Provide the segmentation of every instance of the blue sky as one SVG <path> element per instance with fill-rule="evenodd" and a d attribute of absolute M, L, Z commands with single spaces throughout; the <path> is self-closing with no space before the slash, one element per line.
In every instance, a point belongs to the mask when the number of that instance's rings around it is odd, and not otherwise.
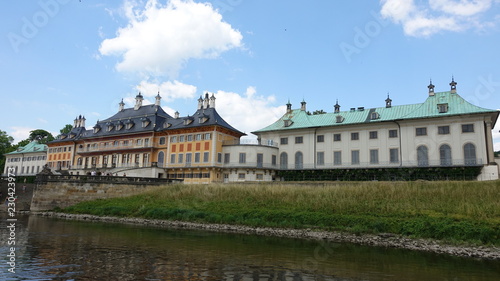
<path fill-rule="evenodd" d="M 151 103 L 159 90 L 162 99 L 162 107 L 171 114 L 178 110 L 181 115 L 192 114 L 196 109 L 198 97 L 207 91 L 215 93 L 217 110 L 230 124 L 247 133 L 265 127 L 283 114 L 288 99 L 296 109 L 302 100 L 307 101 L 307 109 L 331 112 L 337 99 L 343 110 L 359 106 L 382 107 L 389 92 L 393 105 L 419 103 L 426 99 L 429 79 L 436 85 L 436 91 L 448 91 L 452 75 L 458 83 L 458 93 L 472 103 L 490 109 L 500 109 L 500 58 L 498 49 L 500 44 L 500 0 L 411 0 L 355 1 L 235 0 L 191 1 L 185 0 L 131 1 L 41 0 L 36 1 L 1 1 L 0 79 L 3 104 L 0 114 L 1 128 L 18 141 L 27 137 L 31 129 L 44 129 L 56 134 L 80 114 L 87 118 L 87 128 L 117 112 L 122 97 L 128 106 L 132 106 L 134 97 L 140 90 Z M 494 134 L 496 151 L 500 149 L 500 137 L 498 124 Z"/>

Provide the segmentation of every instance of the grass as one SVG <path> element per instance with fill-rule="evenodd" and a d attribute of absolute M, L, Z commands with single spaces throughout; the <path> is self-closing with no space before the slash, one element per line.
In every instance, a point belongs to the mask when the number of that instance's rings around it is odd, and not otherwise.
<path fill-rule="evenodd" d="M 138 195 L 129 197 L 83 202 L 63 210 L 63 212 L 128 217 L 136 217 L 214 223 L 223 223 L 256 226 L 294 228 L 309 228 L 357 233 L 374 233 L 389 232 L 416 238 L 429 238 L 443 240 L 449 242 L 463 242 L 485 245 L 500 245 L 500 181 L 488 182 L 381 182 L 307 184 L 296 185 L 292 184 L 196 185 L 169 185 Z"/>

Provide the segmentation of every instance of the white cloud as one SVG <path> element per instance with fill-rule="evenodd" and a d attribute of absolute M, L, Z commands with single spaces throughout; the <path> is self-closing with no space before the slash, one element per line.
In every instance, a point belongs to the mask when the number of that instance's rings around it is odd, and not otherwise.
<path fill-rule="evenodd" d="M 10 127 L 11 131 L 7 134 L 14 138 L 14 144 L 17 144 L 18 142 L 28 138 L 31 131 L 36 129 L 34 128 L 23 127 L 19 127 L 13 126 L 15 127 Z"/>
<path fill-rule="evenodd" d="M 168 76 L 174 79 L 182 67 L 190 59 L 196 59 L 215 58 L 225 51 L 242 46 L 242 36 L 240 32 L 234 29 L 227 23 L 223 21 L 221 14 L 208 3 L 196 3 L 192 0 L 171 0 L 165 5 L 161 5 L 155 0 L 149 0 L 143 8 L 138 8 L 134 2 L 129 1 L 125 2 L 124 7 L 125 14 L 129 22 L 127 26 L 119 29 L 115 38 L 106 39 L 102 42 L 99 50 L 102 55 L 113 55 L 122 56 L 122 60 L 116 65 L 117 71 L 134 72 L 149 76 Z"/>
<path fill-rule="evenodd" d="M 216 98 L 216 108 L 219 114 L 231 125 L 237 129 L 251 135 L 250 132 L 260 129 L 270 124 L 281 117 L 286 112 L 286 105 L 278 106 L 273 105 L 277 101 L 273 95 L 269 96 L 257 95 L 256 87 L 248 87 L 245 93 L 241 95 L 233 92 L 219 91 L 215 94 Z"/>
<path fill-rule="evenodd" d="M 498 4 L 498 1 L 488 0 L 430 0 L 426 1 L 404 0 L 381 0 L 381 15 L 385 18 L 390 19 L 396 23 L 401 24 L 406 35 L 417 37 L 427 37 L 440 32 L 445 31 L 460 32 L 472 28 L 479 30 L 486 28 L 490 28 L 495 25 L 496 18 L 489 19 L 485 14 L 494 5 Z"/>
<path fill-rule="evenodd" d="M 141 93 L 144 97 L 155 97 L 159 91 L 162 100 L 167 101 L 172 101 L 178 99 L 193 99 L 195 96 L 197 90 L 196 86 L 185 84 L 176 80 L 164 82 L 160 84 L 147 81 L 143 80 L 136 88 L 137 91 Z"/>

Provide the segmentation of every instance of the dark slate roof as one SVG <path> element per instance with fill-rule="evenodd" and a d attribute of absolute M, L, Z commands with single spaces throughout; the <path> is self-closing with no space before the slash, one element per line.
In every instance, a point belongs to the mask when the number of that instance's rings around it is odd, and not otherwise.
<path fill-rule="evenodd" d="M 246 134 L 238 130 L 226 122 L 218 113 L 215 108 L 207 108 L 203 109 L 198 109 L 193 115 L 189 115 L 184 117 L 174 118 L 170 118 L 166 119 L 162 127 L 162 130 L 169 130 L 190 128 L 203 127 L 217 125 L 235 132 L 241 135 L 246 135 Z"/>
<path fill-rule="evenodd" d="M 48 143 L 56 143 L 70 141 L 74 141 L 80 139 L 85 135 L 86 131 L 85 127 L 75 127 L 77 128 L 72 128 L 72 129 L 69 133 L 60 135 L 54 140 Z"/>
<path fill-rule="evenodd" d="M 89 138 L 100 137 L 147 132 L 158 131 L 166 119 L 173 118 L 159 106 L 152 104 L 143 106 L 136 110 L 133 108 L 127 108 L 106 119 L 99 121 L 94 125 L 92 130 L 87 130 L 82 138 Z M 112 129 L 109 130 L 110 125 Z"/>

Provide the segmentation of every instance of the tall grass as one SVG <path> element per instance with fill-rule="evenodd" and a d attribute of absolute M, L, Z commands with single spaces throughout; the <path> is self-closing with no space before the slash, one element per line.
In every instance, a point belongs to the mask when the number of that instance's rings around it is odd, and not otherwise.
<path fill-rule="evenodd" d="M 303 184 L 299 185 L 285 184 L 172 185 L 131 197 L 86 202 L 67 208 L 64 212 L 87 213 L 102 215 L 129 216 L 150 218 L 195 221 L 213 223 L 225 223 L 275 227 L 312 228 L 346 231 L 361 233 L 391 232 L 416 237 L 421 237 L 486 244 L 500 244 L 500 181 L 490 182 L 369 182 L 342 184 L 329 183 L 321 185 L 315 184 Z"/>

